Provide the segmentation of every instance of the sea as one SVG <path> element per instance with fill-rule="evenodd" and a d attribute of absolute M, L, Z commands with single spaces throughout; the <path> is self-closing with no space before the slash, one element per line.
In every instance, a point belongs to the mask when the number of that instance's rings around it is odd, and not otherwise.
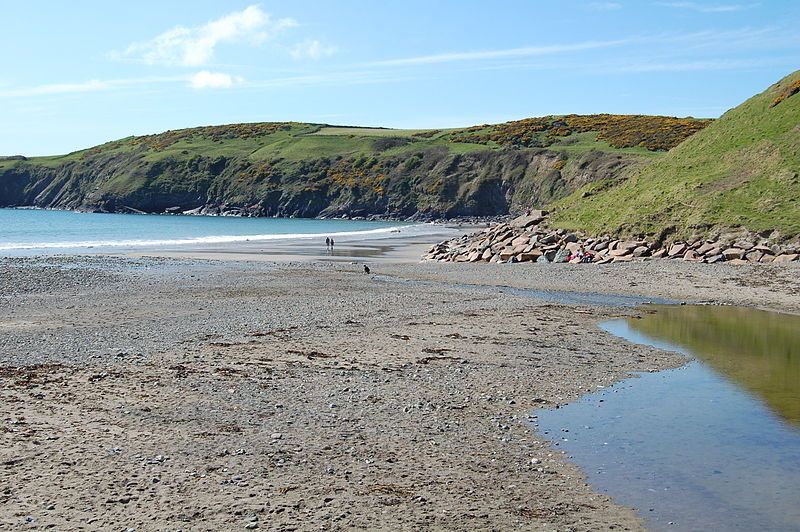
<path fill-rule="evenodd" d="M 400 222 L 367 221 L 332 219 L 256 218 L 210 216 L 115 214 L 29 209 L 0 209 L 0 255 L 8 256 L 47 253 L 69 253 L 136 250 L 166 247 L 172 248 L 247 242 L 304 240 L 332 238 L 343 241 L 363 240 L 420 234 L 434 231 L 433 224 L 412 224 Z"/>

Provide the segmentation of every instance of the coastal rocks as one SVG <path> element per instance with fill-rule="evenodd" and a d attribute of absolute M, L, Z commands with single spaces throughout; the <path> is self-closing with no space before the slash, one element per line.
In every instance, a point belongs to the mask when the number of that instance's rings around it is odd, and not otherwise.
<path fill-rule="evenodd" d="M 423 259 L 428 260 L 455 262 L 526 263 L 592 262 L 598 264 L 649 260 L 656 258 L 667 258 L 692 262 L 714 264 L 724 262 L 732 265 L 758 263 L 786 263 L 800 260 L 800 247 L 787 246 L 783 248 L 755 235 L 745 237 L 740 234 L 734 237 L 722 235 L 717 239 L 691 239 L 687 241 L 677 241 L 661 246 L 642 240 L 618 240 L 608 236 L 592 238 L 576 233 L 549 227 L 547 223 L 547 211 L 531 211 L 508 222 L 490 226 L 482 231 L 439 243 L 433 246 Z"/>

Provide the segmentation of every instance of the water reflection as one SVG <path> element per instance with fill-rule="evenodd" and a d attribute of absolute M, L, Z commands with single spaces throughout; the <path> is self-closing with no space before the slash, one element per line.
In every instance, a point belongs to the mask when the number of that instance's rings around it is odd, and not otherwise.
<path fill-rule="evenodd" d="M 632 319 L 627 323 L 631 328 L 649 337 L 680 346 L 727 378 L 764 401 L 768 407 L 785 420 L 800 428 L 800 316 L 782 314 L 737 307 L 691 306 L 660 306 L 651 308 L 639 319 Z"/>

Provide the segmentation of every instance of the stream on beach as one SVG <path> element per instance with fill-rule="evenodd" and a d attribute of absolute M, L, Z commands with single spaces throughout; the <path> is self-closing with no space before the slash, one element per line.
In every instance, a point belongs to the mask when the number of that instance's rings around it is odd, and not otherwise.
<path fill-rule="evenodd" d="M 651 530 L 800 530 L 800 317 L 732 306 L 644 306 L 642 316 L 600 324 L 603 330 L 637 344 L 649 345 L 686 354 L 693 360 L 681 368 L 636 376 L 558 409 L 536 411 L 536 428 L 582 467 L 593 487 L 613 497 L 618 503 L 636 508 Z"/>

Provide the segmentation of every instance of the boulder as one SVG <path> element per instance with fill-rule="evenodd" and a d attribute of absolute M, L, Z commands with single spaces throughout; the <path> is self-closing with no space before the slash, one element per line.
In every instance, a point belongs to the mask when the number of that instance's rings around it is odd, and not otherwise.
<path fill-rule="evenodd" d="M 759 262 L 760 260 L 764 255 L 764 253 L 754 250 L 750 250 L 752 251 L 748 251 L 745 255 L 745 259 L 750 262 Z"/>
<path fill-rule="evenodd" d="M 511 225 L 515 227 L 522 228 L 527 228 L 538 224 L 545 219 L 546 211 L 536 210 L 530 212 L 530 214 L 523 215 L 518 217 L 511 221 Z"/>
<path fill-rule="evenodd" d="M 487 260 L 491 259 L 492 255 L 492 250 L 489 248 L 487 248 L 482 254 L 481 256 L 482 260 Z"/>
<path fill-rule="evenodd" d="M 646 255 L 649 251 L 649 248 L 646 246 L 638 246 L 632 250 L 632 256 L 637 257 L 642 257 Z"/>
<path fill-rule="evenodd" d="M 656 258 L 660 258 L 665 256 L 667 252 L 667 250 L 663 248 L 660 249 L 652 253 L 651 257 Z"/>
<path fill-rule="evenodd" d="M 523 244 L 514 246 L 513 247 L 512 249 L 514 253 L 516 255 L 523 252 L 528 248 L 528 244 Z"/>
<path fill-rule="evenodd" d="M 697 254 L 697 252 L 691 249 L 690 249 L 685 252 L 683 256 L 683 260 L 687 261 L 698 262 L 702 260 L 701 256 Z"/>
<path fill-rule="evenodd" d="M 734 265 L 741 265 L 748 264 L 748 261 L 742 259 L 734 258 L 736 259 L 726 260 L 727 263 Z"/>
<path fill-rule="evenodd" d="M 609 243 L 606 239 L 606 241 L 600 241 L 591 246 L 590 250 L 595 251 L 601 251 L 606 249 L 609 247 Z"/>
<path fill-rule="evenodd" d="M 729 261 L 736 259 L 742 259 L 745 253 L 743 249 L 733 247 L 725 250 L 722 253 L 726 260 Z"/>
<path fill-rule="evenodd" d="M 646 242 L 638 241 L 621 241 L 617 247 L 621 249 L 627 249 L 632 251 L 638 247 L 643 246 Z"/>
<path fill-rule="evenodd" d="M 717 255 L 708 256 L 705 258 L 705 262 L 711 264 L 722 262 L 725 260 L 723 255 L 721 254 L 715 254 Z"/>
<path fill-rule="evenodd" d="M 758 245 L 753 248 L 754 251 L 758 251 L 762 253 L 770 255 L 774 255 L 776 253 L 771 248 L 765 245 Z"/>
<path fill-rule="evenodd" d="M 682 256 L 686 251 L 688 247 L 685 243 L 674 243 L 670 248 L 667 254 L 669 257 L 673 257 Z"/>
<path fill-rule="evenodd" d="M 712 243 L 705 243 L 696 248 L 696 252 L 700 255 L 710 255 L 708 254 L 714 255 L 718 253 L 711 252 L 719 247 Z"/>
<path fill-rule="evenodd" d="M 516 257 L 522 262 L 533 262 L 538 260 L 542 255 L 541 251 L 536 250 L 532 250 L 534 251 L 522 253 Z"/>
<path fill-rule="evenodd" d="M 510 258 L 515 255 L 513 248 L 504 248 L 504 249 L 500 251 L 499 256 L 500 260 L 502 261 L 506 261 Z"/>
<path fill-rule="evenodd" d="M 631 254 L 633 250 L 619 247 L 616 248 L 609 251 L 609 255 L 614 256 L 612 257 L 626 256 Z"/>
<path fill-rule="evenodd" d="M 511 241 L 511 245 L 513 246 L 524 245 L 528 245 L 530 241 L 530 236 L 528 235 L 520 235 L 515 238 Z"/>
<path fill-rule="evenodd" d="M 566 248 L 561 248 L 557 250 L 552 262 L 560 263 L 567 262 L 570 254 Z"/>
<path fill-rule="evenodd" d="M 559 237 L 557 233 L 548 233 L 548 234 L 541 237 L 540 236 L 539 242 L 546 245 L 549 244 L 553 244 L 559 241 Z"/>
<path fill-rule="evenodd" d="M 778 263 L 784 263 L 789 262 L 796 261 L 800 255 L 792 253 L 793 254 L 783 254 L 779 255 L 774 258 L 773 262 Z"/>
<path fill-rule="evenodd" d="M 620 262 L 631 262 L 634 258 L 630 255 L 618 255 L 613 257 L 612 256 L 611 261 L 615 263 Z"/>
<path fill-rule="evenodd" d="M 773 262 L 775 258 L 774 255 L 764 253 L 760 259 L 759 262 L 764 263 L 768 263 Z"/>

